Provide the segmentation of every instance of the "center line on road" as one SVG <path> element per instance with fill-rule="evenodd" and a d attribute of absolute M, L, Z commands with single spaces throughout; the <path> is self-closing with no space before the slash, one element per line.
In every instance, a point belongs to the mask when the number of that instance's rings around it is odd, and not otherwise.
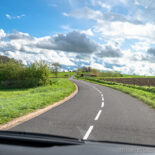
<path fill-rule="evenodd" d="M 100 95 L 103 97 L 103 94 Z"/>
<path fill-rule="evenodd" d="M 101 107 L 101 108 L 104 107 L 104 102 L 102 102 Z"/>
<path fill-rule="evenodd" d="M 104 98 L 102 96 L 102 101 L 104 101 Z"/>
<path fill-rule="evenodd" d="M 87 140 L 87 139 L 89 136 L 93 128 L 93 126 L 90 126 L 83 138 L 83 140 Z"/>
<path fill-rule="evenodd" d="M 96 116 L 94 120 L 98 120 L 101 114 L 102 110 L 99 110 L 99 111 Z"/>

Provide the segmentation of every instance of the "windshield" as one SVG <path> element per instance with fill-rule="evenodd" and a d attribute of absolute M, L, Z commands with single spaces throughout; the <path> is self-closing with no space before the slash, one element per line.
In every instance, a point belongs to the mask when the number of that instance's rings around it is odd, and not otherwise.
<path fill-rule="evenodd" d="M 155 5 L 154 0 L 58 0 L 1 0 L 0 3 L 0 130 L 29 132 L 56 135 L 76 138 L 85 140 L 108 141 L 155 145 L 155 15 Z"/>

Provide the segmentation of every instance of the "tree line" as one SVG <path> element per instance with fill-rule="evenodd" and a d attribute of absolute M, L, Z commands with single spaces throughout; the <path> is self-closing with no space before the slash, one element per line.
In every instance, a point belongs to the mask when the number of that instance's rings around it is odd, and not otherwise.
<path fill-rule="evenodd" d="M 82 77 L 83 76 L 86 74 L 92 75 L 98 77 L 122 77 L 123 76 L 120 72 L 116 71 L 104 71 L 100 70 L 90 67 L 83 66 L 83 67 L 77 69 L 77 75 Z"/>
<path fill-rule="evenodd" d="M 50 77 L 51 70 L 56 76 L 57 78 L 58 71 L 61 66 L 59 63 L 53 63 L 52 66 L 50 66 L 44 62 L 43 61 L 37 62 L 35 62 L 28 66 L 24 65 L 21 61 L 15 60 L 15 59 L 0 55 L 0 87 L 3 88 L 30 88 L 45 85 L 52 84 L 52 80 L 51 82 Z"/>

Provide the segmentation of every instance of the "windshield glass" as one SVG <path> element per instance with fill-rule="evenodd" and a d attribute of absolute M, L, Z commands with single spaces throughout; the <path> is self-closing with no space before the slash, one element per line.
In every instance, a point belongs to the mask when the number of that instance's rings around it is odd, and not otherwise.
<path fill-rule="evenodd" d="M 154 0 L 50 0 L 1 0 L 0 3 L 0 130 L 15 131 L 20 131 L 36 133 L 42 133 L 77 138 L 86 140 L 107 141 L 112 141 L 143 144 L 155 144 L 155 15 L 155 5 Z"/>

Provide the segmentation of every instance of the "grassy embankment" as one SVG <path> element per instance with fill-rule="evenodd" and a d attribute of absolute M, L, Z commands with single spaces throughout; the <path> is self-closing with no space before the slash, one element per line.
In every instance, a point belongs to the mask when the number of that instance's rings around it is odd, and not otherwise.
<path fill-rule="evenodd" d="M 83 80 L 85 80 L 98 84 L 113 88 L 121 91 L 131 95 L 132 96 L 133 96 L 139 99 L 153 108 L 155 108 L 155 87 L 142 86 L 130 85 L 124 84 L 113 82 L 101 80 L 99 80 L 95 78 L 90 78 L 91 77 L 87 78 L 83 78 Z"/>
<path fill-rule="evenodd" d="M 57 101 L 61 100 L 70 94 L 75 90 L 75 87 L 73 83 L 67 79 L 60 79 L 62 78 L 56 79 L 52 78 L 53 85 L 42 86 L 34 88 L 24 89 L 0 89 L 0 124 L 3 124 L 15 118 L 19 117 L 28 113 L 37 110 L 35 109 L 40 109 L 52 104 Z"/>
<path fill-rule="evenodd" d="M 58 72 L 58 76 L 56 77 L 60 78 L 67 78 L 72 77 L 70 76 L 77 73 L 75 72 Z M 56 74 L 52 73 L 51 72 L 50 77 L 55 78 L 56 76 L 54 75 Z"/>

